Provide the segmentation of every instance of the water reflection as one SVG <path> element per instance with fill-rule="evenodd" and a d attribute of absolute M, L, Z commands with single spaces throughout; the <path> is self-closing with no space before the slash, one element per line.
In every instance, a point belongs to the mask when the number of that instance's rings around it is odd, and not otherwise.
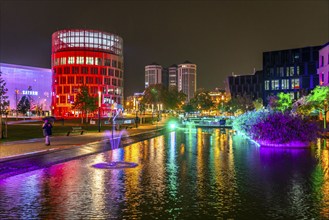
<path fill-rule="evenodd" d="M 329 154 L 327 145 L 321 140 L 310 149 L 284 149 L 260 148 L 242 137 L 233 134 L 228 130 L 191 128 L 187 131 L 175 131 L 162 136 L 110 151 L 27 173 L 0 180 L 0 214 L 2 218 L 21 219 L 51 219 L 55 216 L 59 219 L 130 219 L 139 218 L 177 219 L 224 218 L 239 219 L 251 218 L 255 219 L 280 218 L 290 219 L 329 218 L 329 185 L 328 176 Z M 91 165 L 98 162 L 123 161 L 137 163 L 137 168 L 118 170 L 95 169 Z"/>

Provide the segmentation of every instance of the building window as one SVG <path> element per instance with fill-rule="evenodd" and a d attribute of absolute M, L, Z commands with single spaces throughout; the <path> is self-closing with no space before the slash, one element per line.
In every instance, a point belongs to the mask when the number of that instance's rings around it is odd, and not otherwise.
<path fill-rule="evenodd" d="M 64 74 L 69 74 L 70 72 L 70 67 L 64 67 Z"/>
<path fill-rule="evenodd" d="M 294 89 L 299 89 L 300 88 L 300 84 L 299 79 L 291 79 L 291 88 Z"/>
<path fill-rule="evenodd" d="M 294 76 L 294 67 L 290 67 L 290 76 Z"/>
<path fill-rule="evenodd" d="M 272 84 L 271 87 L 272 85 L 272 90 L 279 90 L 279 80 L 272 80 Z"/>
<path fill-rule="evenodd" d="M 102 59 L 100 58 L 95 58 L 95 65 L 102 65 Z"/>
<path fill-rule="evenodd" d="M 64 94 L 66 94 L 70 93 L 70 87 L 68 86 L 64 86 Z"/>
<path fill-rule="evenodd" d="M 91 68 L 91 74 L 98 74 L 98 68 Z"/>
<path fill-rule="evenodd" d="M 82 73 L 84 74 L 88 74 L 88 67 L 82 67 L 81 70 Z"/>
<path fill-rule="evenodd" d="M 321 56 L 321 62 L 320 67 L 323 67 L 324 65 L 324 56 Z"/>
<path fill-rule="evenodd" d="M 300 75 L 300 67 L 298 65 L 296 68 L 296 74 L 299 75 Z"/>
<path fill-rule="evenodd" d="M 66 65 L 66 57 L 61 57 L 60 62 L 61 65 Z"/>
<path fill-rule="evenodd" d="M 60 96 L 60 102 L 61 104 L 65 104 L 66 102 L 66 96 L 62 96 L 64 95 Z"/>
<path fill-rule="evenodd" d="M 86 84 L 93 84 L 93 77 L 86 77 Z"/>
<path fill-rule="evenodd" d="M 74 76 L 68 76 L 68 84 L 74 84 Z"/>
<path fill-rule="evenodd" d="M 74 74 L 78 74 L 79 72 L 79 67 L 72 67 L 72 73 Z"/>
<path fill-rule="evenodd" d="M 84 84 L 84 77 L 82 76 L 78 76 L 76 79 L 76 83 L 79 84 Z"/>
<path fill-rule="evenodd" d="M 94 63 L 94 58 L 92 57 L 86 57 L 86 64 L 93 65 Z"/>
<path fill-rule="evenodd" d="M 65 76 L 63 77 L 64 76 L 60 77 L 60 84 L 66 84 L 66 77 Z"/>
<path fill-rule="evenodd" d="M 289 88 L 289 79 L 282 79 L 282 83 L 281 86 L 282 90 L 290 89 Z"/>
<path fill-rule="evenodd" d="M 112 60 L 112 65 L 113 67 L 117 67 L 117 61 L 116 60 Z"/>
<path fill-rule="evenodd" d="M 109 59 L 104 59 L 104 66 L 111 66 L 111 60 Z"/>
<path fill-rule="evenodd" d="M 68 64 L 74 64 L 74 57 L 68 57 Z"/>
<path fill-rule="evenodd" d="M 114 74 L 114 70 L 112 69 L 108 69 L 108 76 L 113 76 Z"/>
<path fill-rule="evenodd" d="M 117 86 L 117 79 L 112 79 L 112 84 L 113 86 Z"/>
<path fill-rule="evenodd" d="M 284 67 L 280 67 L 279 72 L 280 70 L 280 76 L 283 77 L 284 77 Z"/>
<path fill-rule="evenodd" d="M 104 75 L 105 76 L 107 72 L 106 68 L 101 68 L 101 75 Z"/>
<path fill-rule="evenodd" d="M 99 77 L 95 78 L 95 83 L 97 84 L 101 84 L 101 78 L 97 78 Z"/>
<path fill-rule="evenodd" d="M 79 64 L 84 64 L 84 57 L 77 57 L 76 63 Z"/>
<path fill-rule="evenodd" d="M 115 70 L 115 77 L 119 78 L 119 70 Z"/>

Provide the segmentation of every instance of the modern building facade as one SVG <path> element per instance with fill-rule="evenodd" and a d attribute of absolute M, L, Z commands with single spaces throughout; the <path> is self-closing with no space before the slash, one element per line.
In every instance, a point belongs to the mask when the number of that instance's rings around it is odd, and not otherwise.
<path fill-rule="evenodd" d="M 297 99 L 303 95 L 307 94 L 315 87 L 319 84 L 319 75 L 318 77 L 317 72 L 319 57 L 319 51 L 322 46 L 311 46 L 313 47 L 308 47 L 266 52 L 263 53 L 263 66 L 264 88 L 263 100 L 267 105 L 268 97 L 272 95 L 276 95 L 281 92 L 290 93 L 293 99 Z"/>
<path fill-rule="evenodd" d="M 329 86 L 329 43 L 328 41 L 319 51 L 319 66 L 317 70 L 317 72 L 319 76 L 319 84 L 322 86 Z"/>
<path fill-rule="evenodd" d="M 0 70 L 2 73 L 2 77 L 6 83 L 6 87 L 8 90 L 7 94 L 10 105 L 10 109 L 11 113 L 15 113 L 19 101 L 23 96 L 27 96 L 29 98 L 31 106 L 31 110 L 34 111 L 38 108 L 45 113 L 51 114 L 51 93 L 52 73 L 51 69 L 19 65 L 12 64 L 0 63 Z"/>
<path fill-rule="evenodd" d="M 177 66 L 178 65 L 175 64 L 171 65 L 168 69 L 169 78 L 168 82 L 169 84 L 169 88 L 174 87 L 178 88 L 177 87 L 178 83 L 178 71 Z"/>
<path fill-rule="evenodd" d="M 182 64 L 179 64 L 178 67 L 178 91 L 182 91 L 183 93 L 187 95 L 187 101 L 188 101 L 192 98 L 193 98 L 196 91 L 197 85 L 197 65 L 192 63 L 188 61 L 186 61 Z"/>
<path fill-rule="evenodd" d="M 152 63 L 152 64 L 145 66 L 145 88 L 149 87 L 151 85 L 159 84 L 163 84 L 163 70 L 164 70 L 162 66 L 161 65 L 156 63 Z"/>
<path fill-rule="evenodd" d="M 64 116 L 68 114 L 72 114 L 76 115 L 80 113 L 71 108 L 71 107 L 81 86 L 87 86 L 91 96 L 100 96 L 101 115 L 106 115 L 118 106 L 123 104 L 123 88 L 124 84 L 123 80 L 124 70 L 123 47 L 123 41 L 121 37 L 115 34 L 94 30 L 74 29 L 56 31 L 52 36 L 52 55 L 51 59 L 53 75 L 52 92 L 52 103 L 54 115 L 59 116 Z"/>
<path fill-rule="evenodd" d="M 263 79 L 263 75 L 262 71 L 257 71 L 252 75 L 233 75 L 228 77 L 228 82 L 229 86 L 230 94 L 232 98 L 236 98 L 237 96 L 241 96 L 241 97 L 245 96 L 249 96 L 252 100 L 255 100 L 259 98 L 263 98 L 263 83 L 264 83 Z"/>

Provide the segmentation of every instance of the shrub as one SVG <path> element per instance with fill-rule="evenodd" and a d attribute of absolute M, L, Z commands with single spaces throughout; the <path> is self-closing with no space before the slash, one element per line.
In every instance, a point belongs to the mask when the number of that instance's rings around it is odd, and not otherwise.
<path fill-rule="evenodd" d="M 254 140 L 269 141 L 275 144 L 282 144 L 294 141 L 309 142 L 316 140 L 318 131 L 318 127 L 317 124 L 306 119 L 304 119 L 299 116 L 294 116 L 290 114 L 286 113 L 276 112 L 268 116 L 254 124 L 250 128 L 247 134 Z"/>

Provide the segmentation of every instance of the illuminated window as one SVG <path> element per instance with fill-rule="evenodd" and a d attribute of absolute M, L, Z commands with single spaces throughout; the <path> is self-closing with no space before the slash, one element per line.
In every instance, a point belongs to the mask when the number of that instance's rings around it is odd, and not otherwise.
<path fill-rule="evenodd" d="M 296 68 L 296 74 L 299 75 L 300 75 L 300 67 L 298 65 Z"/>
<path fill-rule="evenodd" d="M 74 57 L 68 57 L 68 64 L 74 64 Z"/>
<path fill-rule="evenodd" d="M 294 76 L 294 67 L 290 67 L 290 76 Z"/>
<path fill-rule="evenodd" d="M 77 62 L 75 63 L 80 64 L 84 64 L 84 57 L 77 57 Z"/>
<path fill-rule="evenodd" d="M 59 64 L 59 58 L 55 58 L 54 62 L 54 66 L 60 65 Z"/>
<path fill-rule="evenodd" d="M 95 58 L 95 65 L 102 65 L 102 59 L 100 58 Z"/>
<path fill-rule="evenodd" d="M 288 89 L 289 89 L 289 79 L 282 79 L 282 83 L 281 86 L 283 90 Z"/>
<path fill-rule="evenodd" d="M 94 58 L 92 57 L 86 57 L 86 64 L 93 65 L 94 63 Z"/>
<path fill-rule="evenodd" d="M 265 80 L 265 90 L 269 90 L 269 84 L 270 86 L 269 80 Z"/>
<path fill-rule="evenodd" d="M 292 89 L 299 89 L 300 88 L 300 84 L 299 79 L 291 79 L 291 85 Z"/>
<path fill-rule="evenodd" d="M 60 64 L 62 65 L 66 65 L 66 57 L 62 57 L 60 60 Z"/>
<path fill-rule="evenodd" d="M 272 80 L 272 90 L 279 90 L 279 80 Z"/>

